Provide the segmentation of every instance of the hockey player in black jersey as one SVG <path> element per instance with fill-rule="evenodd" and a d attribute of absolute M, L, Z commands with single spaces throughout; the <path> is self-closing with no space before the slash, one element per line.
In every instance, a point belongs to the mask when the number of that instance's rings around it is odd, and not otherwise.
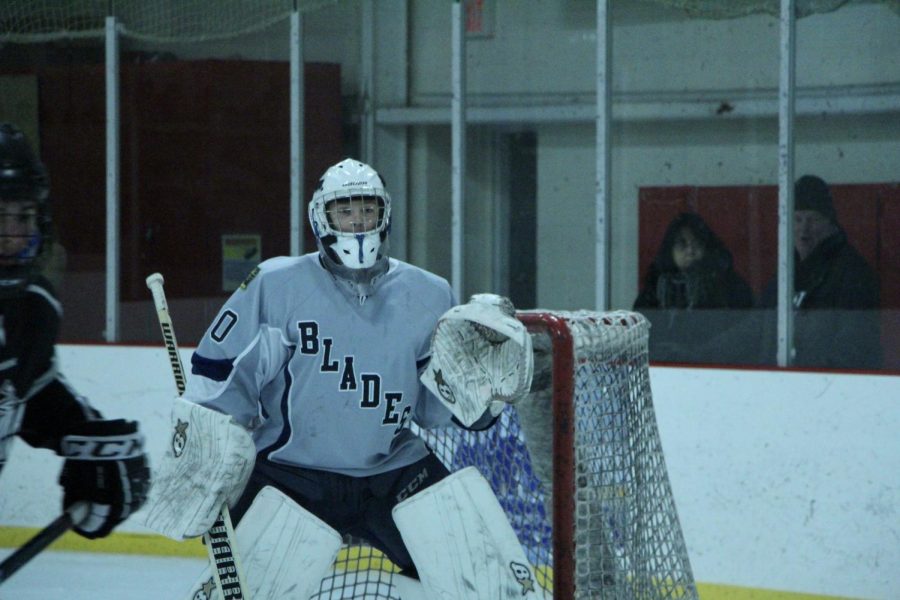
<path fill-rule="evenodd" d="M 60 323 L 61 307 L 50 284 L 40 273 L 38 264 L 44 250 L 49 247 L 50 206 L 48 177 L 44 166 L 32 151 L 23 133 L 13 125 L 0 122 L 0 471 L 8 458 L 12 438 L 16 435 L 33 447 L 51 449 L 65 459 L 59 480 L 64 492 L 64 508 L 83 501 L 88 507 L 85 517 L 74 524 L 75 531 L 90 539 L 104 537 L 143 504 L 149 483 L 149 475 L 143 441 L 136 422 L 122 419 L 105 419 L 69 386 L 57 369 L 55 349 Z"/>

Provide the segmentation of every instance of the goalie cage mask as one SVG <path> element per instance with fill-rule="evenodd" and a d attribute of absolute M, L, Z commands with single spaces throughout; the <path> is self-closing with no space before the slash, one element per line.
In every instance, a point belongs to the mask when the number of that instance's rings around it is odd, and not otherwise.
<path fill-rule="evenodd" d="M 22 290 L 37 267 L 37 261 L 49 244 L 50 220 L 49 191 L 49 181 L 46 169 L 33 152 L 23 132 L 11 123 L 0 123 L 0 296 L 14 295 Z"/>
<path fill-rule="evenodd" d="M 372 167 L 355 159 L 347 158 L 329 168 L 321 178 L 308 207 L 309 218 L 323 262 L 330 271 L 350 284 L 361 300 L 371 294 L 375 280 L 388 269 L 388 236 L 390 231 L 391 201 L 381 177 Z"/>

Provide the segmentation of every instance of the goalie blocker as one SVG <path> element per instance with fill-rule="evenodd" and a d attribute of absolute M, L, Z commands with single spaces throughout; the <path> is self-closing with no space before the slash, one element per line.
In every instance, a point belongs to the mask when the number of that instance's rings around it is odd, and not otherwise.
<path fill-rule="evenodd" d="M 498 416 L 507 403 L 514 404 L 530 390 L 533 371 L 533 355 L 531 338 L 524 325 L 516 319 L 513 305 L 508 299 L 494 294 L 475 294 L 467 304 L 452 307 L 440 318 L 433 334 L 431 346 L 431 360 L 420 378 L 423 384 L 444 403 L 451 412 L 464 426 L 469 427 L 490 410 L 492 416 Z"/>
<path fill-rule="evenodd" d="M 162 458 L 144 511 L 140 513 L 146 526 L 177 541 L 200 536 L 207 532 L 215 521 L 223 504 L 233 505 L 243 490 L 256 459 L 256 450 L 249 433 L 229 416 L 177 397 L 171 409 L 172 437 Z"/>

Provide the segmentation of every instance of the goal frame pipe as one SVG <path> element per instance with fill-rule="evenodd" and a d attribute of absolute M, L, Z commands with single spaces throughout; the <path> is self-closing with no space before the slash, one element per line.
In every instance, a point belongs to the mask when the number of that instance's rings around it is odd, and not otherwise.
<path fill-rule="evenodd" d="M 575 457 L 574 446 L 575 432 L 574 381 L 574 344 L 571 331 L 564 318 L 550 313 L 518 312 L 517 317 L 531 333 L 548 333 L 552 348 L 552 363 L 553 459 L 552 485 L 553 489 L 553 541 L 553 596 L 555 600 L 573 600 L 575 596 L 574 566 L 575 534 Z"/>

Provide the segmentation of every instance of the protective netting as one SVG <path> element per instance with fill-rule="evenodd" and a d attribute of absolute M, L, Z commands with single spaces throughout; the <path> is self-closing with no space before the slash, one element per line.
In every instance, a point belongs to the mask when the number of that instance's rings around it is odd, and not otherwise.
<path fill-rule="evenodd" d="M 0 5 L 0 41 L 22 43 L 50 41 L 54 39 L 103 36 L 106 16 L 116 16 L 123 34 L 139 39 L 156 42 L 195 42 L 234 37 L 263 29 L 285 19 L 295 7 L 302 12 L 333 4 L 339 0 L 176 0 L 161 0 L 150 2 L 143 0 L 4 0 Z M 644 0 L 683 11 L 691 17 L 717 19 L 735 18 L 760 13 L 779 16 L 781 0 Z M 833 11 L 853 2 L 883 3 L 900 15 L 900 0 L 796 0 L 797 17 Z"/>
<path fill-rule="evenodd" d="M 698 18 L 719 19 L 737 18 L 753 14 L 768 14 L 776 17 L 780 15 L 780 0 L 646 0 L 653 3 L 685 11 L 687 15 Z M 804 17 L 814 14 L 832 12 L 848 4 L 869 3 L 880 3 L 885 4 L 900 15 L 900 0 L 795 0 L 795 9 L 797 17 Z"/>
<path fill-rule="evenodd" d="M 103 36 L 106 16 L 116 16 L 123 34 L 142 40 L 157 42 L 195 42 L 234 37 L 263 29 L 286 18 L 295 7 L 302 12 L 333 4 L 339 0 L 176 0 L 159 0 L 151 2 L 144 0 L 4 0 L 0 5 L 0 41 L 22 43 L 50 41 L 54 39 Z M 781 0 L 645 0 L 682 11 L 691 17 L 717 19 L 735 18 L 760 13 L 778 16 Z M 796 0 L 796 10 L 799 17 L 836 10 L 848 4 L 863 2 L 885 4 L 900 15 L 900 0 Z"/>
<path fill-rule="evenodd" d="M 143 0 L 5 0 L 0 3 L 0 41 L 21 43 L 40 42 L 64 38 L 96 37 L 104 35 L 106 17 L 115 16 L 123 34 L 138 39 L 157 42 L 194 42 L 235 37 L 263 29 L 288 18 L 295 5 L 298 11 L 304 12 L 337 2 L 337 0 L 182 0 L 163 0 L 151 2 Z"/>
<path fill-rule="evenodd" d="M 488 480 L 535 569 L 541 596 L 546 599 L 697 599 L 697 593 L 672 494 L 654 413 L 649 380 L 648 343 L 649 324 L 637 313 L 558 312 L 553 314 L 519 313 L 531 330 L 535 349 L 535 376 L 531 393 L 514 408 L 507 407 L 496 426 L 484 432 L 469 432 L 456 428 L 419 432 L 451 471 L 474 464 Z M 376 551 L 349 540 L 330 577 L 325 579 L 316 599 L 359 598 L 402 599 L 392 565 Z M 574 452 L 574 466 L 566 485 L 553 489 L 554 471 L 567 468 L 553 446 L 554 409 L 558 415 L 568 405 L 575 423 L 567 440 Z M 574 506 L 571 536 L 575 553 L 554 563 L 553 506 Z M 549 326 L 561 323 L 572 339 L 560 345 L 558 332 Z M 554 589 L 554 581 L 574 581 L 574 589 Z"/>

